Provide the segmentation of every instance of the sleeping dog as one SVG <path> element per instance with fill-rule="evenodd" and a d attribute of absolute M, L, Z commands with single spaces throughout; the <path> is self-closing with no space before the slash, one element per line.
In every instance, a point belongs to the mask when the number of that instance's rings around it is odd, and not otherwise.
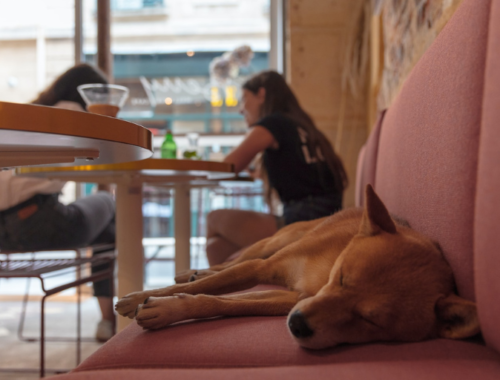
<path fill-rule="evenodd" d="M 378 341 L 417 341 L 438 337 L 457 339 L 469 337 L 480 332 L 475 304 L 454 294 L 454 281 L 451 269 L 443 256 L 439 245 L 390 215 L 372 188 L 368 184 L 365 194 L 365 209 L 348 209 L 318 220 L 294 223 L 280 230 L 274 235 L 251 246 L 237 259 L 232 262 L 203 271 L 190 271 L 177 277 L 178 284 L 160 289 L 132 293 L 119 300 L 115 308 L 119 314 L 136 319 L 138 324 L 146 329 L 158 329 L 183 320 L 221 316 L 288 315 L 287 323 L 291 334 L 298 344 L 306 348 L 320 349 L 344 343 L 360 343 Z M 251 288 L 259 284 L 281 285 L 289 290 L 272 290 L 223 295 Z"/>

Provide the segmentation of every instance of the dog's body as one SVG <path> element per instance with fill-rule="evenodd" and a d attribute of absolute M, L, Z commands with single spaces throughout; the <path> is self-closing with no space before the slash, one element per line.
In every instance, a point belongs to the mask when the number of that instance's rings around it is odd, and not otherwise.
<path fill-rule="evenodd" d="M 146 329 L 158 329 L 182 320 L 220 316 L 263 315 L 289 315 L 288 322 L 291 333 L 301 346 L 312 348 L 323 348 L 342 343 L 357 343 L 373 341 L 415 341 L 436 337 L 463 338 L 477 334 L 479 330 L 475 305 L 453 294 L 454 284 L 451 269 L 443 257 L 437 244 L 401 223 L 396 224 L 372 189 L 368 187 L 366 193 L 366 208 L 345 210 L 332 216 L 308 222 L 295 223 L 282 229 L 272 237 L 261 241 L 248 248 L 240 257 L 231 263 L 211 268 L 207 271 L 191 271 L 175 278 L 178 282 L 191 280 L 161 289 L 129 294 L 117 303 L 116 310 L 122 315 L 137 319 L 137 323 Z M 251 288 L 259 284 L 279 285 L 289 289 L 216 296 Z"/>

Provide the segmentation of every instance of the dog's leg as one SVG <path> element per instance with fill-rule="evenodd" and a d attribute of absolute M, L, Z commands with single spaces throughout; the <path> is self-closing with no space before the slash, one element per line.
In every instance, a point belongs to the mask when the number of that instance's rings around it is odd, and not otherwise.
<path fill-rule="evenodd" d="M 280 275 L 280 266 L 267 266 L 265 260 L 258 259 L 244 262 L 208 277 L 204 278 L 200 280 L 183 284 L 178 284 L 165 288 L 132 293 L 127 295 L 117 302 L 115 309 L 119 314 L 130 318 L 134 318 L 136 309 L 138 305 L 144 303 L 145 299 L 149 297 L 167 297 L 177 293 L 198 294 L 202 293 L 216 295 L 224 294 L 234 292 L 251 288 L 259 284 L 272 284 L 286 286 L 283 280 L 285 276 Z"/>
<path fill-rule="evenodd" d="M 145 329 L 157 329 L 165 327 L 173 323 L 190 319 L 209 318 L 219 316 L 272 316 L 287 315 L 298 301 L 298 293 L 291 291 L 273 290 L 242 294 L 222 296 L 178 294 L 168 297 L 150 297 L 145 304 L 139 305 L 136 317 L 137 323 Z"/>
<path fill-rule="evenodd" d="M 191 282 L 211 275 L 246 261 L 257 259 L 266 259 L 270 257 L 279 250 L 301 238 L 308 231 L 318 224 L 318 220 L 315 221 L 303 222 L 288 226 L 281 230 L 271 237 L 263 239 L 251 245 L 238 257 L 234 260 L 213 266 L 205 270 L 189 270 L 178 273 L 175 278 L 176 283 L 180 283 Z"/>
<path fill-rule="evenodd" d="M 245 261 L 256 259 L 265 259 L 269 257 L 282 247 L 272 243 L 273 236 L 262 240 L 253 244 L 249 247 L 245 249 L 243 253 L 237 258 L 231 261 L 216 265 L 204 270 L 199 269 L 197 270 L 189 270 L 178 273 L 175 278 L 175 282 L 179 284 L 180 283 L 191 282 L 212 275 L 225 269 Z"/>

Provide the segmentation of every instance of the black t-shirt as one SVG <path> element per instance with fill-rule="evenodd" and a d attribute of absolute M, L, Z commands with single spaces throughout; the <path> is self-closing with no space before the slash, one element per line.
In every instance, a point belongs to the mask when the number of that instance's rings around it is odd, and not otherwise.
<path fill-rule="evenodd" d="M 261 126 L 269 130 L 279 145 L 278 149 L 267 148 L 264 152 L 264 163 L 267 170 L 270 184 L 276 189 L 282 202 L 286 202 L 303 199 L 310 195 L 324 195 L 336 193 L 334 178 L 326 162 L 321 157 L 310 155 L 307 145 L 307 132 L 292 120 L 282 114 L 272 114 L 259 120 L 254 126 Z"/>

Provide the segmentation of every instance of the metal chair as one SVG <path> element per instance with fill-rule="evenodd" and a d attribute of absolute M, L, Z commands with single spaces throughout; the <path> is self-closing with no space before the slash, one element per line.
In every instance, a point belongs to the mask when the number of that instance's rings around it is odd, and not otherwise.
<path fill-rule="evenodd" d="M 41 309 L 40 338 L 23 336 L 23 331 L 27 304 L 29 299 L 28 288 L 23 300 L 23 307 L 18 332 L 18 336 L 21 340 L 31 342 L 40 341 L 40 377 L 44 377 L 46 371 L 45 366 L 45 341 L 76 341 L 72 338 L 45 337 L 45 300 L 52 295 L 73 287 L 77 287 L 77 335 L 76 339 L 77 347 L 76 361 L 78 365 L 81 359 L 81 291 L 80 286 L 88 282 L 92 282 L 109 278 L 113 279 L 115 254 L 114 255 L 114 244 L 108 245 L 101 245 L 93 247 L 95 254 L 91 257 L 81 257 L 79 249 L 71 250 L 76 252 L 75 258 L 63 259 L 10 259 L 9 256 L 13 254 L 35 252 L 26 252 L 0 251 L 0 253 L 8 255 L 6 260 L 0 260 L 0 278 L 38 278 L 41 283 L 41 287 L 44 294 L 41 300 Z M 50 289 L 46 289 L 45 279 L 66 274 L 72 270 L 76 270 L 76 280 L 68 282 Z M 109 269 L 82 276 L 82 270 L 85 265 L 98 265 L 110 262 Z M 33 370 L 1 369 L 0 372 L 31 372 Z M 49 370 L 52 372 L 63 372 L 61 371 Z M 108 253 L 99 253 L 112 251 Z"/>

